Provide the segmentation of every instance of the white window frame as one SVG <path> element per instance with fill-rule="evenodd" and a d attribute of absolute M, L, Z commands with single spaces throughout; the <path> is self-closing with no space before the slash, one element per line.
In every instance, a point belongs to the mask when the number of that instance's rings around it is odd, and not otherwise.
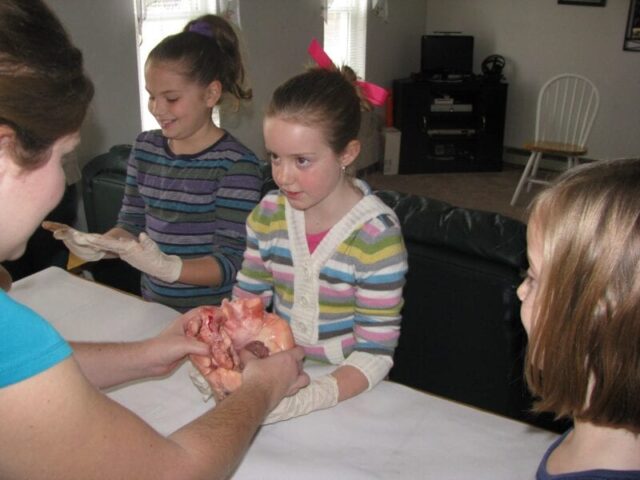
<path fill-rule="evenodd" d="M 137 27 L 137 54 L 139 91 L 142 131 L 160 128 L 148 109 L 148 94 L 145 88 L 144 69 L 145 62 L 151 50 L 165 37 L 180 32 L 189 20 L 207 13 L 215 14 L 217 10 L 216 0 L 133 0 L 136 11 Z M 213 115 L 215 124 L 220 126 L 219 112 L 216 107 Z"/>
<path fill-rule="evenodd" d="M 324 35 L 324 49 L 335 64 L 339 67 L 346 64 L 353 69 L 358 77 L 365 78 L 366 74 L 366 48 L 367 12 L 368 0 L 328 0 L 326 5 Z"/>

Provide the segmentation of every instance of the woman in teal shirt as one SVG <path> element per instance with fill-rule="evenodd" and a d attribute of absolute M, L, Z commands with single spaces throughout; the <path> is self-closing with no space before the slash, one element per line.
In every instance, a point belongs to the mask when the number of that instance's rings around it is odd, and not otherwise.
<path fill-rule="evenodd" d="M 166 438 L 98 390 L 131 380 L 167 374 L 188 354 L 207 354 L 208 347 L 184 335 L 181 317 L 155 338 L 127 344 L 68 344 L 41 316 L 12 300 L 4 291 L 0 293 L 0 478 L 58 479 L 119 478 L 151 479 L 216 478 L 226 477 L 233 471 L 267 413 L 287 394 L 293 394 L 309 380 L 301 371 L 302 350 L 297 348 L 261 360 L 247 359 L 242 386 L 223 403 Z M 84 75 L 81 52 L 73 46 L 55 15 L 39 0 L 2 0 L 0 10 L 0 261 L 14 259 L 23 254 L 28 238 L 61 198 L 65 184 L 61 161 L 79 142 L 78 132 L 93 94 L 92 82 Z"/>

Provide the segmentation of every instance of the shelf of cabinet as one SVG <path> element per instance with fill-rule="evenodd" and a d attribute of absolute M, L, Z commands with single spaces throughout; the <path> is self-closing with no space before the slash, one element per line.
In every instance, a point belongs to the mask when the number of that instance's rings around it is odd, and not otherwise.
<path fill-rule="evenodd" d="M 416 79 L 394 80 L 394 112 L 395 126 L 402 131 L 399 168 L 399 173 L 415 173 L 461 171 L 496 171 L 502 169 L 502 155 L 507 89 L 507 83 L 476 79 L 460 82 L 433 82 Z"/>

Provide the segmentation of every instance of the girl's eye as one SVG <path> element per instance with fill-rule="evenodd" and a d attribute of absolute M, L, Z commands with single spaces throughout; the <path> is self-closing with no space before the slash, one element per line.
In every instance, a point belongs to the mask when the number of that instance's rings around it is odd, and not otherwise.
<path fill-rule="evenodd" d="M 167 100 L 169 103 L 173 103 L 179 100 L 179 98 L 167 98 Z"/>
<path fill-rule="evenodd" d="M 280 160 L 280 159 L 276 154 L 269 152 L 269 159 L 271 163 L 276 165 L 279 164 Z"/>
<path fill-rule="evenodd" d="M 521 275 L 523 283 L 525 283 L 528 285 L 534 285 L 536 280 L 531 274 L 529 270 L 525 271 L 521 271 Z"/>
<path fill-rule="evenodd" d="M 310 164 L 310 160 L 304 157 L 297 157 L 296 160 L 296 164 L 300 167 L 306 167 Z"/>

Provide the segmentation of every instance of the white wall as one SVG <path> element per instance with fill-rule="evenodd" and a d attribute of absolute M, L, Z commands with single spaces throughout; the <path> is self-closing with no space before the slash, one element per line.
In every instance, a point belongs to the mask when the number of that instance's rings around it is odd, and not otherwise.
<path fill-rule="evenodd" d="M 132 143 L 140 127 L 140 113 L 138 93 L 135 42 L 135 26 L 133 0 L 110 0 L 106 1 L 84 0 L 44 0 L 58 16 L 71 36 L 73 41 L 83 52 L 87 71 L 95 85 L 95 96 L 81 131 L 82 140 L 77 152 L 79 163 L 83 165 L 94 156 L 106 152 L 113 144 Z"/>
<path fill-rule="evenodd" d="M 246 62 L 253 88 L 254 98 L 249 108 L 243 108 L 238 115 L 227 115 L 223 117 L 224 127 L 229 129 L 260 156 L 264 154 L 262 131 L 262 121 L 263 113 L 274 89 L 288 78 L 303 71 L 312 61 L 307 53 L 307 48 L 312 38 L 317 38 L 322 44 L 323 34 L 323 21 L 321 15 L 321 0 L 241 0 L 242 35 L 248 51 Z M 387 23 L 370 13 L 368 17 L 367 50 L 367 79 L 387 88 L 391 87 L 393 79 L 403 77 L 416 70 L 419 63 L 420 38 L 425 27 L 426 0 L 389 0 L 390 13 Z"/>
<path fill-rule="evenodd" d="M 263 113 L 274 89 L 281 83 L 290 77 L 302 71 L 309 62 L 309 58 L 306 52 L 309 41 L 314 37 L 322 40 L 323 26 L 319 2 L 315 0 L 241 0 L 240 9 L 242 28 L 242 37 L 247 53 L 245 60 L 254 97 L 249 105 L 241 108 L 238 114 L 222 115 L 223 126 L 235 135 L 258 155 L 263 156 L 264 144 L 262 136 L 262 121 Z"/>
<path fill-rule="evenodd" d="M 427 11 L 427 0 L 388 0 L 389 10 L 389 16 L 386 22 L 370 12 L 367 21 L 367 44 L 366 73 L 367 79 L 387 88 L 391 88 L 393 79 L 406 78 L 412 73 L 418 71 L 420 66 L 420 40 L 425 28 L 425 21 L 423 16 Z"/>
<path fill-rule="evenodd" d="M 82 130 L 83 141 L 77 152 L 81 165 L 115 144 L 132 143 L 141 127 L 137 81 L 133 0 L 88 1 L 84 0 L 45 0 L 58 15 L 77 45 L 83 50 L 87 69 L 96 86 L 96 96 Z M 259 155 L 263 155 L 262 118 L 264 110 L 274 89 L 289 77 L 303 71 L 311 61 L 307 53 L 308 44 L 314 36 L 322 43 L 323 23 L 321 15 L 322 0 L 241 0 L 242 39 L 247 52 L 246 63 L 254 95 L 253 101 L 235 114 L 223 114 L 223 125 Z M 404 77 L 416 70 L 419 63 L 419 40 L 425 28 L 426 0 L 389 0 L 390 14 L 387 23 L 369 14 L 367 67 L 368 79 L 390 88 L 394 78 Z"/>
<path fill-rule="evenodd" d="M 535 103 L 538 90 L 547 79 L 558 73 L 570 72 L 582 74 L 590 78 L 600 90 L 601 107 L 590 137 L 588 157 L 597 158 L 640 155 L 640 53 L 623 51 L 622 46 L 629 5 L 629 0 L 608 0 L 605 7 L 561 5 L 555 0 L 427 0 L 426 31 L 448 30 L 461 31 L 475 36 L 475 71 L 479 74 L 481 61 L 491 54 L 501 54 L 508 60 L 504 72 L 509 85 L 505 139 L 505 146 L 520 147 L 533 134 L 535 118 Z"/>

